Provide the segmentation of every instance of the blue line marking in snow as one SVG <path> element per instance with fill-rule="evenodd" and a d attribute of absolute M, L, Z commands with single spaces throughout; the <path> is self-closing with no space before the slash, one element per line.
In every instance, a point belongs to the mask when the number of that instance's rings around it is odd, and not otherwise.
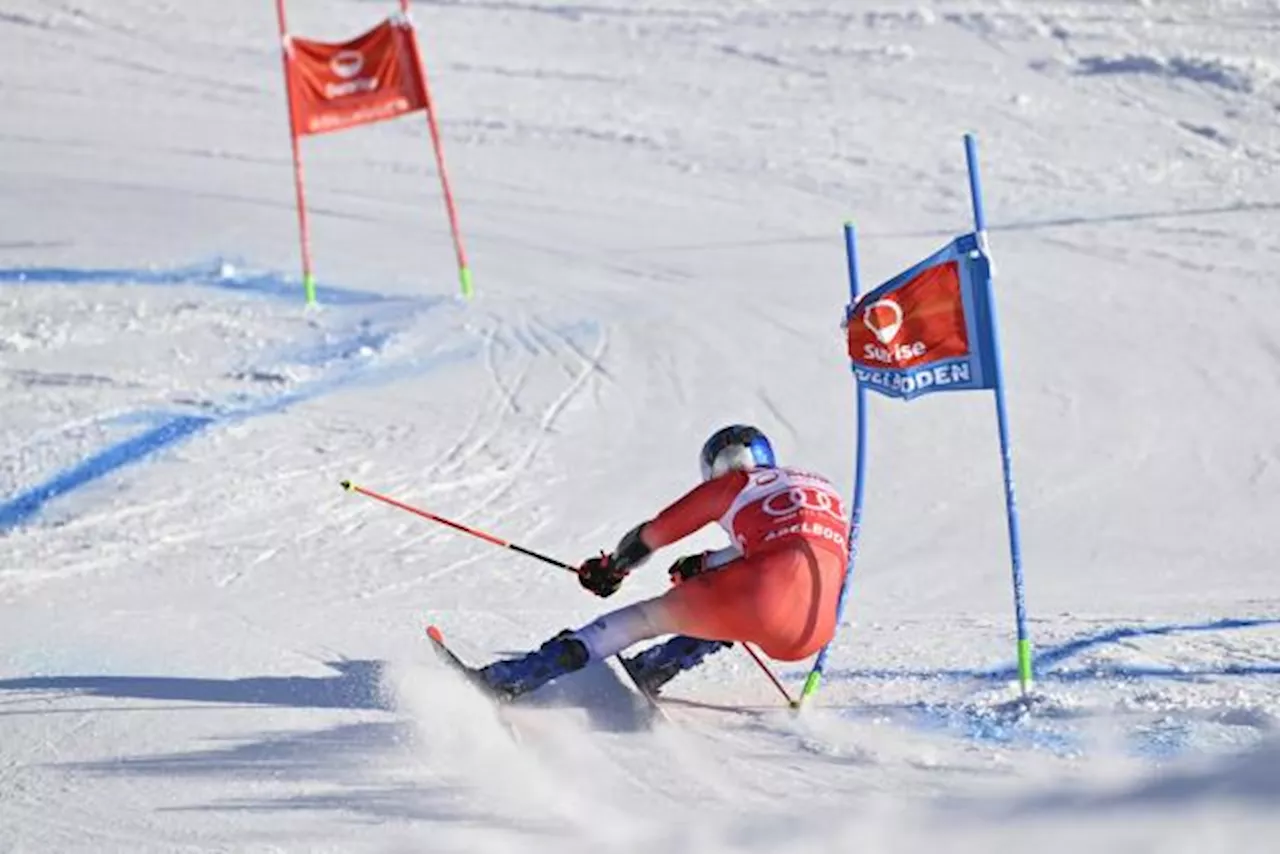
<path fill-rule="evenodd" d="M 203 286 L 241 293 L 302 302 L 303 288 L 300 282 L 290 280 L 276 273 L 246 273 L 229 261 L 216 259 L 210 262 L 174 268 L 101 268 L 29 267 L 0 268 L 0 286 L 45 285 L 96 285 Z M 423 302 L 421 297 L 394 297 L 381 294 L 325 285 L 317 287 L 317 299 L 323 305 L 344 306 Z"/>
<path fill-rule="evenodd" d="M 366 387 L 394 382 L 474 358 L 482 351 L 479 341 L 388 365 L 369 365 L 360 357 L 381 351 L 394 336 L 394 330 L 375 329 L 367 318 L 350 334 L 285 354 L 280 361 L 314 367 L 327 367 L 337 362 L 349 369 L 303 384 L 280 395 L 210 406 L 199 414 L 166 412 L 151 409 L 115 414 L 100 421 L 104 424 L 146 426 L 146 431 L 110 446 L 0 504 L 0 535 L 28 521 L 51 501 L 198 434 L 214 425 L 278 413 L 292 406 L 355 385 Z M 297 299 L 299 287 L 272 273 L 249 276 L 228 271 L 221 261 L 209 264 L 161 270 L 42 268 L 0 269 L 0 284 L 105 284 L 206 285 L 234 291 Z M 321 302 L 349 306 L 383 304 L 395 309 L 394 322 L 450 301 L 443 297 L 395 298 L 339 288 L 322 287 L 319 291 Z M 598 333 L 598 323 L 583 321 L 559 327 L 561 334 Z"/>
<path fill-rule="evenodd" d="M 477 342 L 434 353 L 428 356 L 371 370 L 354 370 L 339 376 L 317 380 L 303 385 L 292 391 L 243 406 L 220 410 L 220 419 L 231 421 L 277 413 L 299 403 L 314 399 L 352 385 L 367 387 L 389 383 L 423 374 L 445 366 L 467 361 L 481 353 L 481 344 Z"/>
<path fill-rule="evenodd" d="M 394 335 L 391 331 L 375 331 L 366 327 L 353 335 L 319 343 L 286 355 L 286 360 L 313 367 L 322 367 L 332 362 L 348 360 L 370 351 L 381 351 Z"/>
<path fill-rule="evenodd" d="M 907 706 L 906 712 L 916 725 L 924 729 L 952 734 L 974 741 L 1012 747 L 1027 747 L 1046 750 L 1061 756 L 1080 755 L 1084 748 L 1076 735 L 1059 730 L 1053 722 L 1022 714 L 1012 714 L 988 707 L 920 703 Z"/>
<path fill-rule="evenodd" d="M 214 406 L 199 414 L 149 410 L 114 414 L 99 423 L 121 426 L 140 425 L 145 430 L 98 452 L 0 503 L 0 535 L 26 522 L 51 501 L 198 434 L 216 423 L 278 412 L 294 404 L 320 396 L 356 382 L 371 384 L 402 378 L 476 355 L 480 346 L 476 344 L 386 368 L 366 370 L 362 364 L 338 375 L 307 383 L 283 395 L 229 406 Z M 207 286 L 252 295 L 299 300 L 302 287 L 274 273 L 246 274 L 227 262 L 216 260 L 209 263 L 165 269 L 64 268 L 56 267 L 0 269 L 0 286 L 29 285 L 85 285 L 100 284 L 172 286 Z M 355 332 L 286 354 L 282 361 L 319 368 L 383 349 L 394 332 L 374 329 L 365 319 Z M 317 294 L 322 303 L 338 306 L 396 305 L 395 320 L 403 320 L 406 307 L 412 315 L 447 301 L 441 297 L 400 298 L 322 285 Z"/>
<path fill-rule="evenodd" d="M 0 505 L 0 532 L 4 532 L 24 522 L 40 510 L 48 502 L 100 478 L 118 469 L 199 432 L 208 427 L 215 419 L 209 417 L 177 416 L 148 431 L 112 446 L 57 474 L 50 479 L 21 493 Z"/>
<path fill-rule="evenodd" d="M 1035 658 L 1037 667 L 1050 667 L 1088 649 L 1135 637 L 1160 636 L 1193 632 L 1208 632 L 1276 625 L 1280 625 L 1280 619 L 1255 618 L 1243 619 L 1228 618 L 1197 624 L 1168 624 L 1153 626 L 1126 626 L 1108 630 L 1061 644 L 1055 647 L 1048 647 L 1039 652 Z"/>
<path fill-rule="evenodd" d="M 1123 626 L 1072 640 L 1056 646 L 1044 647 L 1034 656 L 1037 682 L 1076 682 L 1102 678 L 1131 679 L 1159 677 L 1190 679 L 1207 676 L 1247 676 L 1280 674 L 1280 665 L 1271 663 L 1254 665 L 1227 663 L 1212 667 L 1184 667 L 1131 666 L 1108 664 L 1065 670 L 1048 669 L 1090 649 L 1131 638 L 1280 626 L 1280 618 L 1227 618 L 1199 623 Z M 888 681 L 912 679 L 946 681 L 977 680 L 997 682 L 1009 681 L 1017 677 L 1016 665 L 993 667 L 919 670 L 886 668 L 837 670 L 829 673 L 828 678 L 865 679 Z M 788 678 L 801 679 L 806 674 L 799 671 L 787 674 Z"/>
<path fill-rule="evenodd" d="M 983 743 L 1046 750 L 1061 756 L 1081 756 L 1087 746 L 1086 735 L 1063 721 L 1081 714 L 1070 708 L 1024 709 L 1019 702 L 991 704 L 969 701 L 947 702 L 863 707 L 841 711 L 845 715 L 873 715 Z M 1158 678 L 1194 681 L 1214 676 L 1280 676 L 1280 664 L 1270 662 L 1254 664 L 1227 662 L 1205 666 L 1132 666 L 1112 664 L 1088 665 L 1062 670 L 1046 670 L 1088 650 L 1130 638 L 1223 631 L 1280 626 L 1280 618 L 1228 618 L 1196 623 L 1120 626 L 1045 648 L 1037 658 L 1038 682 L 1065 684 L 1107 680 L 1137 681 Z M 1230 730 L 1239 723 L 1179 718 L 1174 714 L 1139 724 L 1126 734 L 1132 755 L 1157 761 L 1182 754 L 1209 740 L 1227 746 L 1246 743 L 1248 738 Z M 933 681 L 941 683 L 992 682 L 1007 683 L 1017 679 L 1016 665 L 984 669 L 851 669 L 831 672 L 828 678 L 877 680 L 889 682 L 909 680 Z M 803 678 L 805 672 L 787 673 L 785 678 Z"/>
<path fill-rule="evenodd" d="M 284 394 L 237 406 L 218 406 L 207 415 L 171 415 L 157 426 L 139 435 L 115 444 L 72 467 L 0 504 L 0 533 L 4 533 L 27 521 L 52 500 L 191 437 L 220 422 L 238 421 L 280 412 L 292 406 L 356 384 L 366 387 L 400 380 L 474 358 L 482 349 L 478 342 L 394 365 L 368 370 L 353 370 L 338 376 L 313 381 Z"/>
<path fill-rule="evenodd" d="M 1191 745 L 1193 733 L 1191 724 L 1187 721 L 1166 717 L 1136 729 L 1129 733 L 1130 752 L 1140 757 L 1157 760 L 1173 758 L 1186 752 Z"/>

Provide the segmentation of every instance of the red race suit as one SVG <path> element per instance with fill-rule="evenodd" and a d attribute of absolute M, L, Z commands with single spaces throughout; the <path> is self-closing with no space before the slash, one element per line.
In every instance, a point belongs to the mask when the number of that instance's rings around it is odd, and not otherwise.
<path fill-rule="evenodd" d="M 699 485 L 660 513 L 640 533 L 645 544 L 655 550 L 677 541 L 716 520 L 731 537 L 742 556 L 673 587 L 657 602 L 674 632 L 704 639 L 753 642 L 774 660 L 795 661 L 817 652 L 834 635 L 837 601 L 848 559 L 848 523 L 840 496 L 829 481 L 816 475 L 787 467 L 732 472 Z"/>

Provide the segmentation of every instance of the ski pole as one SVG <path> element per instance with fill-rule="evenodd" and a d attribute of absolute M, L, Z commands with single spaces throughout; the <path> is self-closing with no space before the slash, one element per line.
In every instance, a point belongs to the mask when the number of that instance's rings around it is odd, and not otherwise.
<path fill-rule="evenodd" d="M 541 553 L 507 541 L 496 536 L 399 501 L 353 483 L 349 480 L 343 480 L 340 484 L 344 490 L 357 493 L 473 536 L 495 545 L 506 548 L 576 574 L 578 569 L 566 563 Z"/>
<path fill-rule="evenodd" d="M 496 536 L 405 503 L 353 483 L 349 480 L 344 480 L 339 483 L 345 491 L 354 492 L 478 538 L 495 545 L 505 548 L 576 574 L 579 570 L 571 565 L 544 554 L 510 542 Z M 781 694 L 791 708 L 796 708 L 796 702 L 768 666 L 748 644 L 743 642 L 743 646 L 757 665 Z"/>
<path fill-rule="evenodd" d="M 749 644 L 744 641 L 742 646 L 787 702 L 788 706 L 793 709 L 798 708 L 798 702 L 793 698 L 785 687 L 759 655 Z"/>

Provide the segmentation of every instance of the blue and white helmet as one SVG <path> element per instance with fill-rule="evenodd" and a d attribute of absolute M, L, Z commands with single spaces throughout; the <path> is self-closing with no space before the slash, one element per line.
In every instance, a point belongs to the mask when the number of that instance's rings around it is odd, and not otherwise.
<path fill-rule="evenodd" d="M 774 451 L 769 440 L 761 430 L 749 425 L 735 424 L 717 430 L 703 445 L 700 456 L 701 472 L 704 481 L 708 481 L 734 470 L 747 471 L 758 468 L 772 468 L 776 466 Z"/>

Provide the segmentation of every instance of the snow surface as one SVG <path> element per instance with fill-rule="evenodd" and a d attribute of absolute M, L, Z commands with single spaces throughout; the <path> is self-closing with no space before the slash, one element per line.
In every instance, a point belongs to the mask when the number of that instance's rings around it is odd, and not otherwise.
<path fill-rule="evenodd" d="M 459 303 L 445 218 L 421 116 L 305 143 L 323 309 L 303 311 L 275 12 L 266 0 L 6 0 L 0 21 L 0 743 L 0 851 L 999 851 L 1276 851 L 1280 797 L 1280 497 L 1280 179 L 1280 5 L 1272 0 L 916 0 L 433 1 L 416 6 L 479 296 Z M 729 651 L 671 686 L 670 721 L 651 730 L 610 670 L 589 669 L 502 720 L 431 658 L 420 625 L 436 620 L 473 660 L 528 647 L 602 609 L 562 573 L 339 490 L 345 477 L 573 561 L 597 551 L 693 483 L 700 440 L 722 422 L 750 419 L 772 433 L 783 457 L 851 484 L 851 386 L 838 327 L 847 292 L 840 224 L 857 221 L 865 282 L 881 281 L 970 227 L 961 134 L 978 134 L 995 255 L 1041 706 L 1029 717 L 1010 710 L 1013 641 L 1001 480 L 989 395 L 936 396 L 906 406 L 874 398 L 867 506 L 854 600 L 816 707 L 794 721 L 744 655 Z M 296 33 L 337 41 L 373 24 L 391 3 L 315 0 L 290 6 Z M 672 549 L 607 605 L 659 592 Z M 794 691 L 806 668 L 779 667 Z"/>

